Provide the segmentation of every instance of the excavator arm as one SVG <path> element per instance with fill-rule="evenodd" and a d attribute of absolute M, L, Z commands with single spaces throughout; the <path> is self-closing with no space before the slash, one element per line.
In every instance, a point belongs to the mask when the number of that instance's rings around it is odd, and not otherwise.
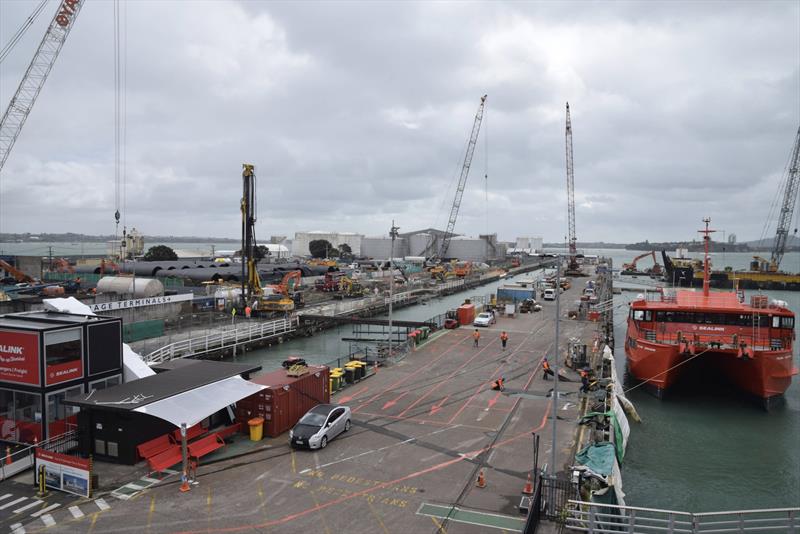
<path fill-rule="evenodd" d="M 17 280 L 19 282 L 31 283 L 35 283 L 35 279 L 11 265 L 4 261 L 0 259 L 0 268 L 4 270 Z"/>

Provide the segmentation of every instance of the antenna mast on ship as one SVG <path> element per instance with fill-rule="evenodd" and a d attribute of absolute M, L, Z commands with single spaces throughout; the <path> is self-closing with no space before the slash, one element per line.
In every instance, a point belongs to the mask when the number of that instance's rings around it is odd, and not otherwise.
<path fill-rule="evenodd" d="M 710 240 L 710 234 L 717 231 L 709 229 L 710 218 L 706 217 L 701 220 L 705 223 L 705 229 L 697 232 L 704 234 L 703 238 L 705 243 L 704 264 L 703 291 L 704 298 L 709 296 L 710 278 L 709 244 Z"/>

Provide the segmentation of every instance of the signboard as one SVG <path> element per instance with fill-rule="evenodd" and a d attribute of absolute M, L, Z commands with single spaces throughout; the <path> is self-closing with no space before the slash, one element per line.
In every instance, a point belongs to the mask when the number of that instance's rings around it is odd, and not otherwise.
<path fill-rule="evenodd" d="M 86 497 L 90 497 L 91 460 L 44 450 L 37 447 L 35 453 L 36 459 L 36 482 L 39 483 L 39 466 L 45 466 L 45 483 L 47 487 L 66 492 Z"/>
<path fill-rule="evenodd" d="M 39 338 L 38 333 L 1 330 L 0 335 L 0 380 L 37 386 L 40 385 L 39 358 Z"/>
<path fill-rule="evenodd" d="M 183 294 L 132 299 L 123 301 L 116 301 L 101 303 L 97 303 L 89 305 L 90 309 L 94 312 L 100 312 L 157 305 L 169 304 L 190 301 L 195 297 L 192 293 Z"/>
<path fill-rule="evenodd" d="M 78 359 L 58 364 L 47 365 L 46 370 L 46 383 L 48 386 L 80 378 L 83 376 L 83 367 L 82 358 L 78 358 Z"/>

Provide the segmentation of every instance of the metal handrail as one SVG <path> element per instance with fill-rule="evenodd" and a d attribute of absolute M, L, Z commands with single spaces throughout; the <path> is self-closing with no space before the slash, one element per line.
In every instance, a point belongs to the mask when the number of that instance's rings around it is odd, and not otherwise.
<path fill-rule="evenodd" d="M 689 534 L 735 532 L 742 533 L 755 530 L 762 532 L 770 530 L 783 533 L 800 533 L 800 508 L 781 508 L 712 512 L 694 513 L 679 511 L 595 503 L 571 500 L 565 525 L 572 530 L 604 534 L 624 532 L 633 533 L 640 532 L 644 529 L 649 532 L 684 533 Z M 771 517 L 763 517 L 766 513 Z"/>
<path fill-rule="evenodd" d="M 299 323 L 299 319 L 295 316 L 290 318 L 224 328 L 216 332 L 193 338 L 177 341 L 162 347 L 144 356 L 144 362 L 149 363 L 158 363 L 177 358 L 182 358 L 244 343 L 276 336 L 294 331 Z"/>
<path fill-rule="evenodd" d="M 66 452 L 78 446 L 78 431 L 74 428 L 60 435 L 49 438 L 35 444 L 31 444 L 8 455 L 3 457 L 0 463 L 0 480 L 4 480 L 28 469 L 34 466 L 33 458 L 36 449 L 39 448 L 53 452 Z M 69 423 L 68 426 L 74 426 Z"/>

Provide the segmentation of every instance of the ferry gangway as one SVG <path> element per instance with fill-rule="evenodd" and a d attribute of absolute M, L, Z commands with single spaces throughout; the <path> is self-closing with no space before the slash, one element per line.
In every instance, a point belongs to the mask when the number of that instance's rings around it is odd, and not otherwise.
<path fill-rule="evenodd" d="M 11 453 L 6 455 L 0 459 L 0 481 L 4 480 L 17 474 L 33 467 L 34 463 L 35 450 L 38 448 L 52 452 L 66 453 L 78 447 L 78 432 L 76 428 L 72 428 L 61 434 L 34 444 L 23 444 L 23 447 Z M 75 425 L 68 424 L 69 428 Z"/>
<path fill-rule="evenodd" d="M 782 508 L 696 513 L 586 502 L 570 500 L 564 524 L 568 532 L 588 532 L 600 534 L 634 533 L 639 534 L 686 534 L 763 533 L 800 534 L 800 508 Z"/>
<path fill-rule="evenodd" d="M 148 364 L 164 362 L 174 359 L 190 357 L 228 348 L 234 348 L 242 344 L 265 340 L 291 333 L 297 329 L 299 322 L 298 317 L 294 316 L 288 318 L 262 322 L 256 321 L 220 329 L 204 335 L 173 342 L 145 355 L 143 360 Z"/>

